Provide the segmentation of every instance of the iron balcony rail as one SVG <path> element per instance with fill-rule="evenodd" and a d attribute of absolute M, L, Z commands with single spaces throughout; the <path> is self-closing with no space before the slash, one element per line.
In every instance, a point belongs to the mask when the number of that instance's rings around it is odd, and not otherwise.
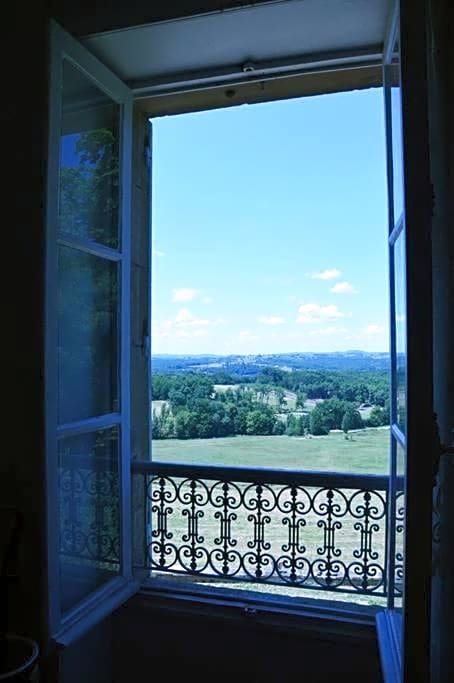
<path fill-rule="evenodd" d="M 137 461 L 132 464 L 134 507 L 134 559 L 137 570 L 192 576 L 204 581 L 244 581 L 385 597 L 391 590 L 393 596 L 400 595 L 402 586 L 403 478 L 399 476 L 390 490 L 388 476 L 380 475 L 219 466 Z"/>

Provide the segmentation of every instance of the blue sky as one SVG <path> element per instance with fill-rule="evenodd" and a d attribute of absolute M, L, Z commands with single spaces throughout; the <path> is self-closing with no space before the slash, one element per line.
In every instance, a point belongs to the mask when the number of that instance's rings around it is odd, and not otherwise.
<path fill-rule="evenodd" d="M 153 121 L 153 195 L 152 214 L 153 236 L 153 318 L 152 353 L 239 353 L 243 354 L 360 349 L 380 352 L 388 349 L 385 147 L 382 94 L 380 88 L 160 118 Z"/>

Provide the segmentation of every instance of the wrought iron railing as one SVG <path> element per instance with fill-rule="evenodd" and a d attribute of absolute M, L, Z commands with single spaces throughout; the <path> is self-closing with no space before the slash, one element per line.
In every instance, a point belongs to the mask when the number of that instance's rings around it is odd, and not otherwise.
<path fill-rule="evenodd" d="M 323 472 L 231 467 L 200 466 L 172 463 L 147 463 L 133 462 L 133 475 L 135 551 L 135 569 L 196 577 L 201 580 L 244 581 L 358 594 L 370 594 L 385 597 L 391 587 L 394 596 L 402 592 L 401 538 L 403 534 L 403 498 L 401 477 L 394 487 L 394 519 L 389 518 L 389 480 L 388 476 Z"/>
<path fill-rule="evenodd" d="M 281 585 L 347 593 L 400 596 L 402 592 L 404 498 L 402 477 L 398 477 L 391 488 L 388 476 L 236 467 L 199 466 L 173 463 L 134 463 L 132 467 L 134 562 L 138 573 L 161 572 L 209 581 L 239 581 Z M 71 456 L 60 469 L 60 555 L 67 563 L 105 568 L 119 567 L 120 533 L 118 474 L 109 460 Z"/>
<path fill-rule="evenodd" d="M 62 560 L 71 564 L 109 568 L 119 568 L 120 560 L 120 521 L 119 498 L 119 475 L 117 469 L 112 467 L 112 461 L 107 458 L 71 455 L 63 460 L 59 468 L 59 553 Z"/>

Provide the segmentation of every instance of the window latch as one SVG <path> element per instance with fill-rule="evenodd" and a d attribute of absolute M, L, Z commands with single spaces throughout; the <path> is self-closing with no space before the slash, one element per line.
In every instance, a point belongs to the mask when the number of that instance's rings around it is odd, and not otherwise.
<path fill-rule="evenodd" d="M 454 455 L 454 444 L 450 445 L 442 444 L 440 436 L 437 414 L 433 413 L 432 425 L 433 427 L 432 437 L 433 441 L 433 447 L 432 451 L 433 455 L 433 484 L 436 485 L 436 480 L 439 469 L 442 456 L 450 455 Z"/>
<path fill-rule="evenodd" d="M 150 336 L 148 332 L 148 326 L 147 321 L 145 318 L 142 325 L 142 340 L 141 347 L 143 356 L 148 359 L 150 356 Z"/>

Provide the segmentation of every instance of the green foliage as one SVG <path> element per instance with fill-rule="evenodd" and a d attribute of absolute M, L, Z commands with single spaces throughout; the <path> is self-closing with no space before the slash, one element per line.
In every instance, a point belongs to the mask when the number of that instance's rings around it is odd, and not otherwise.
<path fill-rule="evenodd" d="M 286 428 L 284 422 L 280 420 L 276 420 L 273 427 L 273 435 L 282 435 L 286 432 Z"/>
<path fill-rule="evenodd" d="M 268 385 L 262 385 L 259 399 L 257 392 L 244 386 L 221 393 L 215 393 L 211 377 L 200 373 L 186 373 L 179 375 L 155 375 L 152 379 L 154 400 L 168 401 L 168 406 L 164 405 L 160 414 L 154 411 L 152 425 L 152 434 L 156 439 L 171 438 L 184 439 L 222 437 L 243 434 L 269 435 L 275 433 L 282 433 L 284 426 L 275 414 L 275 408 L 265 402 L 271 390 Z"/>
<path fill-rule="evenodd" d="M 175 435 L 177 439 L 186 439 L 198 437 L 198 415 L 194 412 L 193 412 L 184 409 L 179 412 L 175 418 Z"/>
<path fill-rule="evenodd" d="M 175 426 L 174 419 L 169 408 L 165 405 L 164 405 L 159 415 L 156 410 L 153 411 L 152 422 L 152 439 L 164 439 L 173 437 Z"/>
<path fill-rule="evenodd" d="M 99 128 L 79 135 L 75 145 L 75 158 L 78 164 L 62 167 L 60 179 L 60 222 L 62 231 L 75 237 L 86 237 L 115 248 L 118 242 L 119 170 L 118 135 L 117 131 L 109 128 Z"/>
<path fill-rule="evenodd" d="M 296 370 L 289 372 L 276 368 L 265 368 L 257 377 L 256 382 L 260 384 L 269 383 L 300 394 L 305 394 L 308 399 L 325 399 L 334 398 L 358 404 L 368 401 L 372 404 L 384 407 L 389 394 L 389 373 L 385 371 L 336 371 L 314 370 Z"/>
<path fill-rule="evenodd" d="M 118 283 L 117 264 L 62 245 L 59 249 L 58 325 L 59 329 L 59 381 L 65 388 L 60 418 L 65 421 L 118 410 L 118 392 L 114 376 L 115 351 L 114 346 L 117 335 Z M 72 237 L 88 238 L 113 247 L 118 246 L 118 163 L 117 136 L 112 128 L 101 128 L 76 135 L 67 136 L 67 141 L 73 146 L 70 162 L 67 166 L 63 154 L 60 174 L 59 203 L 59 231 Z"/>
<path fill-rule="evenodd" d="M 389 425 L 389 404 L 388 401 L 384 408 L 378 406 L 374 406 L 371 411 L 370 415 L 367 422 L 368 426 L 375 427 Z"/>
<path fill-rule="evenodd" d="M 307 428 L 308 430 L 309 424 L 308 417 L 305 415 L 298 416 L 296 415 L 289 415 L 287 422 L 286 431 L 285 433 L 289 436 L 304 436 Z"/>
<path fill-rule="evenodd" d="M 326 435 L 329 433 L 329 429 L 325 423 L 323 413 L 319 410 L 318 406 L 310 413 L 310 424 L 309 428 L 312 435 Z"/>
<path fill-rule="evenodd" d="M 334 429 L 359 429 L 365 426 L 358 409 L 359 403 L 375 394 L 382 401 L 381 388 L 384 392 L 385 383 L 381 373 L 348 373 L 313 371 L 301 371 L 287 372 L 278 368 L 266 368 L 255 382 L 242 382 L 223 391 L 215 391 L 213 376 L 195 371 L 178 374 L 153 374 L 152 379 L 153 399 L 168 402 L 159 415 L 155 413 L 153 419 L 153 436 L 158 439 L 175 438 L 207 438 L 240 435 L 275 435 L 302 436 L 306 434 L 323 435 Z M 304 406 L 308 397 L 324 395 L 324 399 L 317 403 L 310 414 L 297 414 L 288 412 L 287 422 L 283 422 L 278 413 L 286 410 L 285 390 L 295 391 L 297 395 L 297 405 Z M 382 405 L 374 406 L 367 424 L 373 426 L 387 424 L 389 419 L 386 397 Z M 220 378 L 232 381 L 230 376 L 221 374 Z"/>
<path fill-rule="evenodd" d="M 305 404 L 306 401 L 308 397 L 306 392 L 299 390 L 296 393 L 297 398 L 296 399 L 296 407 L 299 408 L 304 408 Z"/>
<path fill-rule="evenodd" d="M 345 410 L 341 423 L 341 427 L 346 435 L 350 430 L 361 429 L 364 425 L 359 411 L 350 406 Z"/>
<path fill-rule="evenodd" d="M 248 413 L 246 420 L 246 433 L 252 435 L 272 435 L 275 422 L 273 410 L 264 405 L 265 410 L 257 408 Z"/>
<path fill-rule="evenodd" d="M 347 415 L 347 420 L 345 424 L 353 424 L 347 429 L 359 429 L 365 426 L 359 412 L 353 404 L 334 398 L 318 403 L 315 407 L 310 416 L 309 431 L 315 435 L 327 434 L 332 429 L 344 429 L 344 417 Z"/>

